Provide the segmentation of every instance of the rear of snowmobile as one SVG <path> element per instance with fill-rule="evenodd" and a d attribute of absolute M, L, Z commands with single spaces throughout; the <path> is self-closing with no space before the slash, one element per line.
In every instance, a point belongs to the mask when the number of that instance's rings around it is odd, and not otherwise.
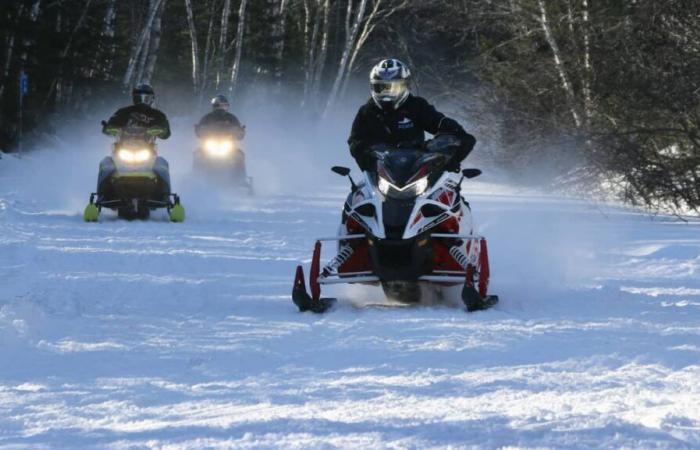
<path fill-rule="evenodd" d="M 169 166 L 166 160 L 158 155 L 154 137 L 144 133 L 121 132 L 113 145 L 112 154 L 101 161 L 98 175 L 97 192 L 91 193 L 89 203 L 84 210 L 84 221 L 96 222 L 103 207 L 116 210 L 120 218 L 129 219 L 148 219 L 151 211 L 157 209 L 167 209 L 171 222 L 184 222 L 185 214 L 178 195 L 171 192 Z"/>
<path fill-rule="evenodd" d="M 321 297 L 321 286 L 348 283 L 381 285 L 387 297 L 403 303 L 421 303 L 421 284 L 440 288 L 462 285 L 461 298 L 468 311 L 485 310 L 498 302 L 498 297 L 488 293 L 490 271 L 486 238 L 474 233 L 469 206 L 460 195 L 462 181 L 479 175 L 481 171 L 474 169 L 464 169 L 460 175 L 443 170 L 450 156 L 449 147 L 455 143 L 448 136 L 432 140 L 428 153 L 414 149 L 397 149 L 375 152 L 377 172 L 364 172 L 364 180 L 357 185 L 350 177 L 351 192 L 344 206 L 339 236 L 319 239 L 315 243 L 309 274 L 310 294 L 306 289 L 303 267 L 298 265 L 293 290 L 293 301 L 301 311 L 325 312 L 335 303 L 335 299 Z M 323 242 L 338 242 L 337 255 L 322 267 L 321 254 Z M 349 177 L 350 169 L 334 166 L 333 172 Z"/>
<path fill-rule="evenodd" d="M 236 133 L 230 130 L 214 129 L 200 131 L 201 137 L 199 146 L 195 151 L 193 159 L 193 170 L 196 174 L 205 176 L 208 181 L 213 182 L 224 188 L 238 188 L 251 195 L 253 191 L 253 179 L 247 175 L 245 153 L 241 147 L 240 139 L 237 138 Z"/>

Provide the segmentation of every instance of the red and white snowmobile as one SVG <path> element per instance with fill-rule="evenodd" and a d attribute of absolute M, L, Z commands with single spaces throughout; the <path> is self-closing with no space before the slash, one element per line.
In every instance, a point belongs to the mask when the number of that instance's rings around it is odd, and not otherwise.
<path fill-rule="evenodd" d="M 461 174 L 444 171 L 458 138 L 444 134 L 430 141 L 424 150 L 412 148 L 384 148 L 371 152 L 377 161 L 377 171 L 364 171 L 364 180 L 357 185 L 350 176 L 350 168 L 332 167 L 334 172 L 350 178 L 351 192 L 344 206 L 339 233 L 337 237 L 317 239 L 315 246 L 309 274 L 310 295 L 306 288 L 302 266 L 297 266 L 293 292 L 293 301 L 301 311 L 324 312 L 335 303 L 335 299 L 321 297 L 321 286 L 342 283 L 357 283 L 380 284 L 388 298 L 405 303 L 421 302 L 421 284 L 426 283 L 439 287 L 462 285 L 462 299 L 468 311 L 487 309 L 498 302 L 498 296 L 488 295 L 489 265 L 486 239 L 474 234 L 470 207 L 460 194 L 461 183 L 466 178 L 474 178 L 482 173 L 477 169 L 463 169 Z M 321 263 L 321 242 L 338 241 L 338 254 L 322 268 Z"/>

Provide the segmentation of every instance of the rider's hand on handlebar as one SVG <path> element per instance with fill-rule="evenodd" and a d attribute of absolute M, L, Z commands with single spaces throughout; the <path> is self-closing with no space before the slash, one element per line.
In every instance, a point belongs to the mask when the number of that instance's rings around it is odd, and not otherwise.
<path fill-rule="evenodd" d="M 116 127 L 106 127 L 104 128 L 103 129 L 103 133 L 107 135 L 113 136 L 117 136 L 120 132 L 120 128 Z"/>
<path fill-rule="evenodd" d="M 156 137 L 164 133 L 164 130 L 161 128 L 150 128 L 146 131 L 148 135 Z"/>

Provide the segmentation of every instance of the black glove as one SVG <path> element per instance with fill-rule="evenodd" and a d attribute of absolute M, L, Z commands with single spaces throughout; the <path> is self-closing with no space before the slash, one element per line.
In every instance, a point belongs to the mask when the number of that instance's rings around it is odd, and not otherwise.
<path fill-rule="evenodd" d="M 245 136 L 246 127 L 244 126 L 240 126 L 242 127 L 236 127 L 233 133 L 235 138 L 240 141 L 241 140 L 243 140 Z"/>
<path fill-rule="evenodd" d="M 456 173 L 460 172 L 461 168 L 461 159 L 455 156 L 453 156 L 447 163 L 445 166 L 445 171 L 455 172 Z"/>

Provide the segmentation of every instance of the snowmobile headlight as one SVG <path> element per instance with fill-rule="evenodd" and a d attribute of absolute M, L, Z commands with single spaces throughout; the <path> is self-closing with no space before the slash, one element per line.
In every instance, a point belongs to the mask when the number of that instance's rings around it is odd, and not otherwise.
<path fill-rule="evenodd" d="M 424 193 L 427 190 L 428 186 L 428 178 L 427 176 L 420 179 L 413 183 L 411 184 L 414 186 L 415 192 L 416 195 L 420 195 Z"/>
<path fill-rule="evenodd" d="M 206 139 L 204 146 L 206 153 L 212 156 L 219 157 L 227 156 L 231 153 L 234 148 L 233 141 L 229 140 Z"/>
<path fill-rule="evenodd" d="M 383 195 L 398 198 L 407 198 L 416 197 L 423 194 L 427 189 L 429 184 L 427 176 L 400 188 L 394 185 L 382 177 L 379 177 L 378 182 L 378 188 Z"/>
<path fill-rule="evenodd" d="M 387 180 L 381 177 L 379 177 L 378 183 L 378 187 L 380 191 L 383 195 L 387 195 L 391 186 L 393 186 Z"/>
<path fill-rule="evenodd" d="M 148 161 L 152 157 L 152 152 L 148 149 L 132 150 L 123 148 L 118 150 L 117 157 L 122 161 L 128 163 L 140 163 Z"/>

